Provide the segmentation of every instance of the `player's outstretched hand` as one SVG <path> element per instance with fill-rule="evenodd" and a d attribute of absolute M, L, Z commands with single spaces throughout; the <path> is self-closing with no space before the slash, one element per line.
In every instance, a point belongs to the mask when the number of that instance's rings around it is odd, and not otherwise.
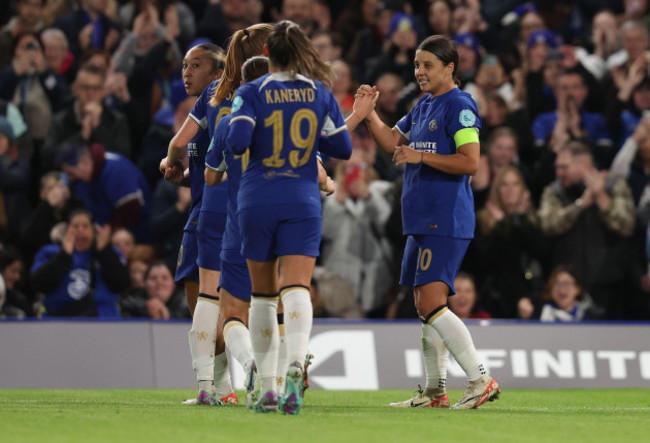
<path fill-rule="evenodd" d="M 180 160 L 167 167 L 164 172 L 164 176 L 165 180 L 171 183 L 179 185 L 183 182 L 184 176 L 184 169 L 182 164 Z"/>
<path fill-rule="evenodd" d="M 401 145 L 396 147 L 393 157 L 393 162 L 398 166 L 408 163 L 416 164 L 422 162 L 422 153 L 415 150 L 405 145 Z"/>

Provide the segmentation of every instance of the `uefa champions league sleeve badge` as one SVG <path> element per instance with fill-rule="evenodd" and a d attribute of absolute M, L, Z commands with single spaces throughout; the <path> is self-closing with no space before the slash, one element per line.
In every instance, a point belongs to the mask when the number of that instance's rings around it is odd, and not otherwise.
<path fill-rule="evenodd" d="M 472 111 L 468 109 L 465 109 L 460 112 L 459 116 L 459 120 L 460 124 L 464 127 L 471 127 L 475 125 L 476 121 L 476 116 Z"/>
<path fill-rule="evenodd" d="M 242 96 L 236 96 L 232 104 L 231 114 L 236 112 L 240 109 L 243 104 L 243 99 L 240 97 Z"/>

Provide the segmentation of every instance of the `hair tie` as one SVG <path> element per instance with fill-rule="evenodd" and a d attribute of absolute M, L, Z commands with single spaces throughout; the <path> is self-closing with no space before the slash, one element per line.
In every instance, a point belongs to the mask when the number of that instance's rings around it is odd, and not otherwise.
<path fill-rule="evenodd" d="M 244 36 L 248 37 L 250 35 L 248 30 L 247 29 L 243 29 L 243 32 Z"/>

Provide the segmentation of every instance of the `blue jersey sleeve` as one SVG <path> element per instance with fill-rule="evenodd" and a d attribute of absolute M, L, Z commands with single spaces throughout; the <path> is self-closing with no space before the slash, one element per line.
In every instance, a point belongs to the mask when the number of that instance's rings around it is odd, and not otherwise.
<path fill-rule="evenodd" d="M 412 111 L 409 111 L 409 113 L 403 117 L 396 123 L 395 127 L 402 136 L 408 141 L 410 141 L 410 136 L 412 124 Z"/>
<path fill-rule="evenodd" d="M 256 124 L 256 116 L 254 102 L 254 85 L 244 85 L 238 89 L 234 99 L 231 112 L 230 127 L 226 142 L 235 154 L 242 154 L 251 143 L 254 128 Z"/>
<path fill-rule="evenodd" d="M 211 169 L 216 170 L 224 159 L 224 153 L 226 146 L 226 138 L 228 134 L 230 117 L 229 115 L 223 117 L 218 123 L 215 129 L 215 132 L 210 143 L 209 149 L 205 159 L 205 165 Z"/>
<path fill-rule="evenodd" d="M 319 153 L 325 154 L 327 156 L 347 160 L 350 158 L 352 151 L 352 144 L 350 136 L 347 131 L 342 131 L 330 136 L 325 135 L 324 133 L 319 136 L 318 145 Z"/>
<path fill-rule="evenodd" d="M 347 126 L 334 96 L 330 91 L 323 87 L 322 89 L 325 93 L 326 97 L 325 102 L 328 112 L 325 118 L 322 129 L 323 133 L 328 136 L 333 136 L 343 131 L 347 131 Z"/>
<path fill-rule="evenodd" d="M 338 104 L 330 91 L 323 88 L 326 92 L 325 106 L 327 107 L 328 111 L 324 121 L 321 134 L 319 137 L 319 151 L 329 156 L 342 159 L 349 159 L 352 152 L 352 146 L 350 137 L 347 130 L 347 126 L 340 111 Z"/>
<path fill-rule="evenodd" d="M 477 132 L 481 127 L 481 120 L 478 114 L 477 106 L 473 99 L 468 95 L 459 95 L 459 97 L 451 102 L 447 113 L 448 123 L 447 129 L 448 135 L 452 137 L 460 130 L 467 128 L 476 128 Z"/>
<path fill-rule="evenodd" d="M 207 114 L 208 104 L 211 98 L 213 90 L 217 83 L 213 82 L 204 89 L 199 98 L 195 104 L 188 117 L 194 120 L 203 130 L 208 128 Z"/>

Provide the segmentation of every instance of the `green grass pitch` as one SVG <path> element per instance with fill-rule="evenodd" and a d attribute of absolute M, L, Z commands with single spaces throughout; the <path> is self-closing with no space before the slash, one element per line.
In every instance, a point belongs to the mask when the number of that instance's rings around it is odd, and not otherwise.
<path fill-rule="evenodd" d="M 181 390 L 0 390 L 0 441 L 7 442 L 233 442 L 335 442 L 554 442 L 605 442 L 622 443 L 650 441 L 650 390 L 504 390 L 500 400 L 485 405 L 478 410 L 460 411 L 433 409 L 394 409 L 387 406 L 389 402 L 409 398 L 413 392 L 403 390 L 363 391 L 335 391 L 307 390 L 304 408 L 298 416 L 284 416 L 280 414 L 258 414 L 246 410 L 244 406 L 203 407 L 183 405 L 180 401 L 193 395 L 193 391 Z M 459 397 L 461 391 L 450 391 L 451 402 Z"/>

